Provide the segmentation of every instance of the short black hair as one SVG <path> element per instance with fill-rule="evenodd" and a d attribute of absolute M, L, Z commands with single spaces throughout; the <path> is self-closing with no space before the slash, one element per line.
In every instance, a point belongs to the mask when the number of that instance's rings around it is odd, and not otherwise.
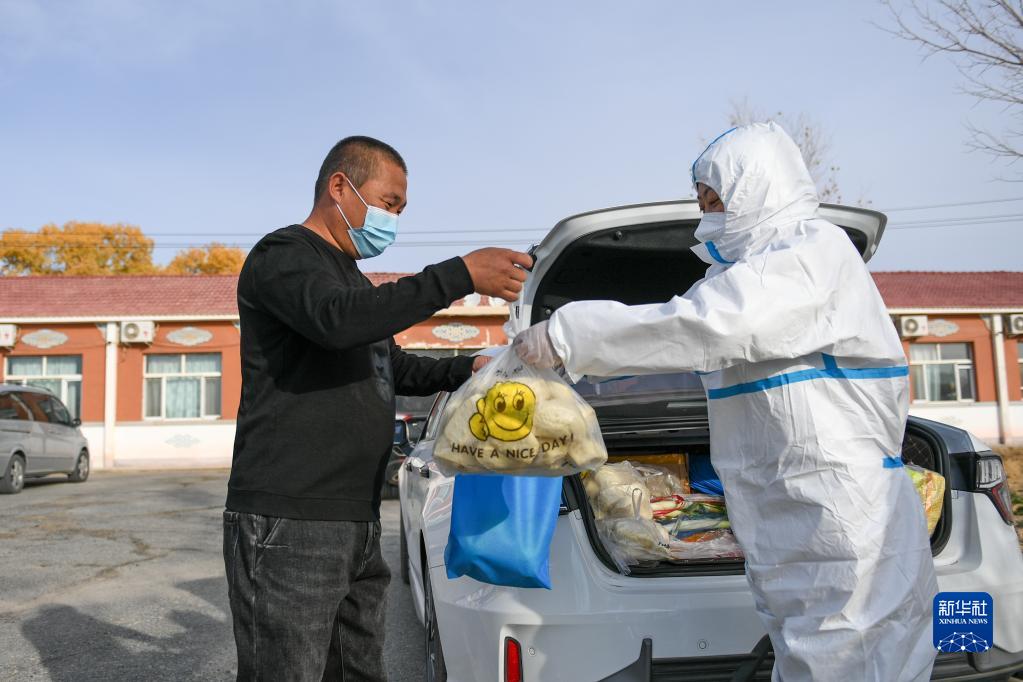
<path fill-rule="evenodd" d="M 314 188 L 314 201 L 318 201 L 326 190 L 330 176 L 338 172 L 343 172 L 357 188 L 371 178 L 376 170 L 378 161 L 382 157 L 398 165 L 407 176 L 408 171 L 406 163 L 399 153 L 391 146 L 379 140 L 366 136 L 350 136 L 339 141 L 331 149 L 322 163 Z"/>

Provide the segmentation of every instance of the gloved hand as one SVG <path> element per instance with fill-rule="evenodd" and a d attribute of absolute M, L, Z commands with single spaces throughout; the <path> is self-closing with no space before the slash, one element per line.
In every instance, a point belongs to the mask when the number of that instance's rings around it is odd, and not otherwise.
<path fill-rule="evenodd" d="M 539 368 L 554 368 L 562 365 L 562 360 L 555 349 L 548 334 L 548 322 L 544 321 L 530 327 L 516 336 L 513 342 L 513 347 L 524 362 Z"/>

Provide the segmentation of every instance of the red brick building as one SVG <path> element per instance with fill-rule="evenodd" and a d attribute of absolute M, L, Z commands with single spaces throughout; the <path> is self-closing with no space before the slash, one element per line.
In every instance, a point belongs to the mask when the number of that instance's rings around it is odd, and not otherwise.
<path fill-rule="evenodd" d="M 911 413 L 966 428 L 989 442 L 1023 442 L 1023 404 L 1021 394 L 1023 373 L 1023 272 L 883 272 L 873 274 L 888 308 L 903 332 L 903 341 L 911 369 Z"/>
<path fill-rule="evenodd" d="M 82 421 L 96 467 L 229 465 L 240 389 L 239 336 L 235 276 L 134 276 L 130 277 L 46 277 L 0 278 L 0 381 L 40 384 L 56 392 Z M 1023 272 L 950 273 L 922 272 L 875 273 L 875 279 L 902 335 L 912 374 L 912 413 L 963 426 L 989 441 L 1023 441 L 1023 318 L 1012 317 L 1023 313 Z M 508 315 L 504 302 L 473 295 L 395 337 L 406 350 L 437 356 L 471 352 L 507 342 L 502 327 Z M 375 285 L 402 277 L 394 272 L 369 274 Z"/>
<path fill-rule="evenodd" d="M 239 331 L 235 276 L 135 276 L 127 277 L 0 277 L 0 381 L 45 386 L 62 398 L 74 416 L 80 418 L 92 452 L 94 467 L 137 466 L 163 467 L 229 464 L 240 391 Z M 509 313 L 503 302 L 473 295 L 438 313 L 432 319 L 396 336 L 397 343 L 412 351 L 435 356 L 466 353 L 507 342 L 502 327 Z M 381 273 L 369 275 L 375 284 L 397 279 L 401 275 Z"/>

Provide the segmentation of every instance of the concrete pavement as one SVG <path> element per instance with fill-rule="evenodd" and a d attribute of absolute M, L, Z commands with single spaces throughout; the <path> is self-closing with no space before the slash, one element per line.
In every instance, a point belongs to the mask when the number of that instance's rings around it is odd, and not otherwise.
<path fill-rule="evenodd" d="M 221 550 L 221 515 L 226 489 L 227 471 L 96 473 L 84 484 L 69 484 L 56 477 L 51 481 L 27 484 L 22 494 L 0 497 L 0 678 L 15 680 L 233 680 L 235 660 Z M 384 501 L 382 548 L 394 574 L 389 601 L 386 657 L 392 681 L 423 680 L 424 631 L 416 619 L 407 587 L 400 580 L 398 570 L 398 502 Z"/>

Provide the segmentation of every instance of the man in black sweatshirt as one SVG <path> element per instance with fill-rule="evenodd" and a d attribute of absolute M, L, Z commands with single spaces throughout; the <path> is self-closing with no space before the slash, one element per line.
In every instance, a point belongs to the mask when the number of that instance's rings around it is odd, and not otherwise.
<path fill-rule="evenodd" d="M 386 593 L 390 575 L 380 551 L 379 495 L 393 436 L 396 395 L 426 395 L 459 387 L 486 359 L 461 356 L 436 360 L 404 353 L 391 338 L 473 291 L 515 301 L 532 261 L 528 255 L 505 249 L 484 249 L 428 267 L 416 275 L 374 287 L 358 268 L 355 261 L 378 254 L 395 238 L 397 217 L 406 204 L 407 168 L 395 149 L 373 138 L 352 137 L 339 141 L 327 155 L 316 182 L 314 208 L 303 224 L 284 227 L 264 237 L 251 251 L 239 277 L 238 296 L 241 330 L 242 391 L 224 522 L 224 551 L 237 651 L 239 680 L 385 680 L 383 649 Z"/>

